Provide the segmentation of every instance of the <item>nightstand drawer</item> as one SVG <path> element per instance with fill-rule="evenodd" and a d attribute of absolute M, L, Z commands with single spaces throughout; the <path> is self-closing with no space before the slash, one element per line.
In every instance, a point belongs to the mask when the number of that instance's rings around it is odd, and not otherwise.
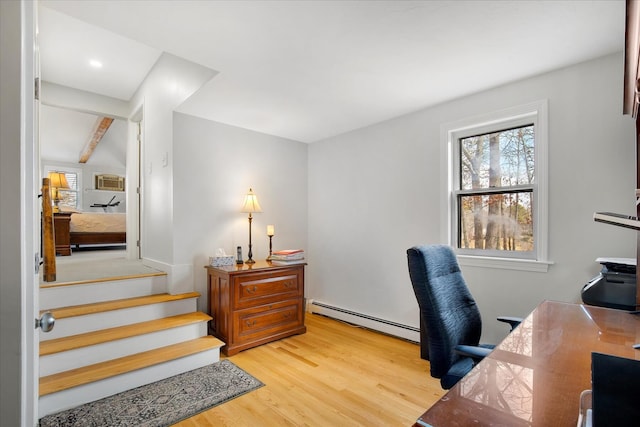
<path fill-rule="evenodd" d="M 297 300 L 285 301 L 273 304 L 241 310 L 234 313 L 233 343 L 240 344 L 258 339 L 270 340 L 271 337 L 281 333 L 304 325 L 304 313 L 302 309 L 302 301 L 298 298 Z"/>
<path fill-rule="evenodd" d="M 291 269 L 284 271 L 280 271 L 276 274 L 266 272 L 244 275 L 234 278 L 235 282 L 234 291 L 236 292 L 235 299 L 235 309 L 240 309 L 258 306 L 273 302 L 282 301 L 286 299 L 295 298 L 302 295 L 302 286 L 303 280 L 300 276 L 300 270 Z"/>

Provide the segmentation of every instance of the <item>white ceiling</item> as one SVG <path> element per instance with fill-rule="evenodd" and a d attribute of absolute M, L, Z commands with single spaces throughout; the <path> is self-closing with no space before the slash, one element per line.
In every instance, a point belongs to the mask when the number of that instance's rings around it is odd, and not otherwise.
<path fill-rule="evenodd" d="M 179 111 L 208 119 L 305 142 L 312 142 L 529 76 L 623 50 L 624 40 L 625 2 L 621 0 L 555 1 L 118 1 L 40 1 L 40 49 L 43 80 L 126 100 L 130 99 L 161 51 L 167 52 L 218 71 L 218 75 L 180 107 Z M 89 70 L 86 64 L 93 57 L 105 64 L 101 70 Z"/>
<path fill-rule="evenodd" d="M 87 143 L 92 139 L 99 116 L 46 105 L 41 105 L 40 110 L 40 157 L 47 166 L 52 162 L 75 163 L 79 162 L 81 152 Z M 87 165 L 100 166 L 108 166 L 125 169 L 126 160 L 127 124 L 125 120 L 115 119 L 87 162 Z"/>
<path fill-rule="evenodd" d="M 47 81 L 127 101 L 131 99 L 138 87 L 162 52 L 143 44 L 42 6 L 39 10 L 39 45 L 42 78 Z M 94 69 L 88 64 L 92 59 L 99 60 L 104 65 L 100 70 Z"/>

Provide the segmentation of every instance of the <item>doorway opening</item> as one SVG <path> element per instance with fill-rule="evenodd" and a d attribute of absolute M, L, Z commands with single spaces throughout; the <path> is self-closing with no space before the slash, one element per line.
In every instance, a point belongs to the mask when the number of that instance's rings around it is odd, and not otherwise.
<path fill-rule="evenodd" d="M 56 225 L 56 247 L 63 241 L 70 249 L 57 252 L 56 261 L 60 266 L 58 281 L 63 280 L 68 267 L 76 262 L 87 268 L 87 275 L 92 276 L 88 261 L 97 262 L 101 260 L 139 260 L 141 255 L 139 244 L 139 216 L 138 201 L 140 194 L 138 163 L 141 119 L 137 122 L 121 118 L 111 118 L 110 126 L 101 128 L 105 116 L 51 105 L 41 104 L 40 121 L 40 174 L 45 178 L 52 172 L 62 172 L 67 178 L 66 188 L 56 190 L 60 213 L 54 213 L 54 223 L 66 217 L 67 231 Z"/>

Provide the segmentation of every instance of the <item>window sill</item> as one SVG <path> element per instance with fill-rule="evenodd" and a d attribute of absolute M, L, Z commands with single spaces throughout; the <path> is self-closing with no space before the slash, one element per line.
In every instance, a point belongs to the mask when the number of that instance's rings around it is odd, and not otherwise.
<path fill-rule="evenodd" d="M 544 261 L 506 258 L 489 257 L 465 255 L 458 254 L 457 257 L 460 265 L 467 266 L 504 269 L 526 271 L 546 273 L 548 270 L 549 265 L 553 265 L 553 261 Z"/>

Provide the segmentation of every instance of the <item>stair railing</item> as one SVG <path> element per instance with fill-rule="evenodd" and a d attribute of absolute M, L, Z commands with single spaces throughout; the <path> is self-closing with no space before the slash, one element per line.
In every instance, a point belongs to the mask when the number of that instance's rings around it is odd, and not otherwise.
<path fill-rule="evenodd" d="M 42 195 L 42 202 L 43 254 L 44 267 L 43 274 L 43 280 L 46 282 L 51 282 L 56 280 L 56 265 L 55 240 L 53 214 L 50 191 L 50 183 L 49 178 L 43 178 Z"/>

